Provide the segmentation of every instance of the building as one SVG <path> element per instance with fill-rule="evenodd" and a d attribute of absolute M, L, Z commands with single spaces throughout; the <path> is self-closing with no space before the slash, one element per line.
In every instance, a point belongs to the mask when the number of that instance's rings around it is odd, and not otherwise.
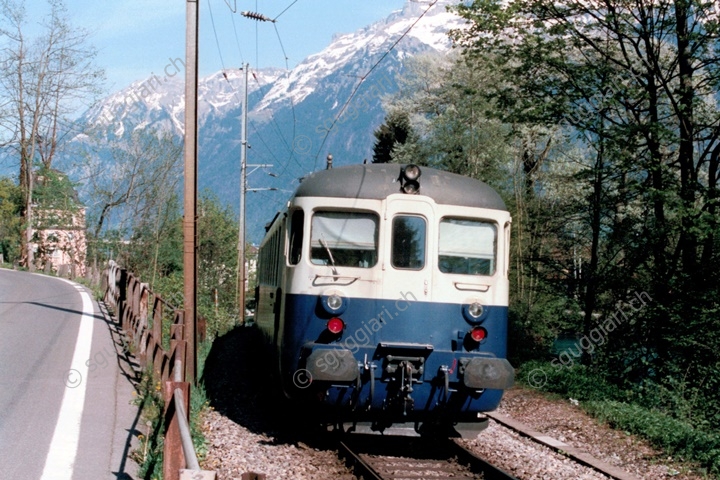
<path fill-rule="evenodd" d="M 53 169 L 43 169 L 35 174 L 35 182 L 33 212 L 33 229 L 31 246 L 34 252 L 35 267 L 64 276 L 84 276 L 86 271 L 87 242 L 86 233 L 86 208 L 79 202 L 77 193 L 72 184 L 64 173 Z"/>

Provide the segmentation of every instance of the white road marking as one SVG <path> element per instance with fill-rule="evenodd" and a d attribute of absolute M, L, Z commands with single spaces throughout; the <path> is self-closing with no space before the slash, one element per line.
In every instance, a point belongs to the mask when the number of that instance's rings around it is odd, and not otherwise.
<path fill-rule="evenodd" d="M 83 305 L 83 312 L 71 365 L 69 371 L 73 371 L 80 373 L 81 383 L 77 387 L 64 389 L 62 404 L 46 460 L 41 480 L 72 480 L 74 465 L 77 454 L 82 416 L 85 401 L 88 367 L 85 362 L 90 358 L 93 328 L 93 321 L 94 309 L 92 300 L 86 291 L 72 282 L 68 282 L 78 290 L 81 296 Z"/>

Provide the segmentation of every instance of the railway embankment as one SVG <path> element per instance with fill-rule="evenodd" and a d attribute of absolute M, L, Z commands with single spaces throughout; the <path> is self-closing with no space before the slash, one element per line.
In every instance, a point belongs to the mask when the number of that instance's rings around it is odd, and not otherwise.
<path fill-rule="evenodd" d="M 249 329 L 238 328 L 216 341 L 206 363 L 204 380 L 211 408 L 205 412 L 201 425 L 207 440 L 208 451 L 204 461 L 205 468 L 217 470 L 219 479 L 235 479 L 248 472 L 265 473 L 269 479 L 350 479 L 354 478 L 340 459 L 332 443 L 317 435 L 299 414 L 285 409 L 274 400 L 264 377 L 265 366 L 257 362 L 260 344 Z M 522 423 L 544 436 L 566 445 L 628 473 L 628 477 L 647 480 L 670 478 L 681 480 L 695 480 L 709 478 L 699 473 L 696 465 L 682 462 L 651 446 L 649 442 L 622 430 L 615 430 L 591 416 L 573 399 L 545 393 L 527 386 L 517 386 L 507 391 L 497 413 Z M 492 463 L 521 479 L 595 479 L 612 478 L 574 460 L 560 449 L 552 449 L 491 420 L 489 427 L 474 440 L 464 441 L 467 446 Z"/>
<path fill-rule="evenodd" d="M 615 467 L 628 474 L 632 478 L 651 480 L 670 478 L 678 480 L 696 480 L 709 478 L 701 473 L 698 465 L 681 461 L 652 446 L 650 442 L 623 430 L 615 429 L 588 414 L 576 400 L 542 392 L 532 388 L 519 386 L 506 391 L 497 413 L 521 423 L 541 435 L 551 443 L 570 446 L 574 451 L 583 452 L 605 464 Z M 575 463 L 563 450 L 562 446 L 557 449 L 548 448 L 491 420 L 490 427 L 475 440 L 471 442 L 476 451 L 490 461 L 521 479 L 558 478 L 611 478 L 604 476 L 596 476 L 599 472 L 587 473 L 587 477 L 573 476 L 572 470 L 562 473 L 567 468 Z M 552 471 L 552 478 L 546 475 Z"/>

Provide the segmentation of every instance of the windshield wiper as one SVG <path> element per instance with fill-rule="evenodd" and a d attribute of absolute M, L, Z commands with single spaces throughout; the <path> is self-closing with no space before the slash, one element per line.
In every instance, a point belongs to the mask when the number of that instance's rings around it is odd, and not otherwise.
<path fill-rule="evenodd" d="M 320 237 L 319 242 L 321 245 L 325 250 L 326 251 L 332 266 L 332 268 L 333 274 L 337 275 L 338 274 L 335 263 L 334 258 L 329 247 L 325 241 L 325 240 L 321 238 Z"/>

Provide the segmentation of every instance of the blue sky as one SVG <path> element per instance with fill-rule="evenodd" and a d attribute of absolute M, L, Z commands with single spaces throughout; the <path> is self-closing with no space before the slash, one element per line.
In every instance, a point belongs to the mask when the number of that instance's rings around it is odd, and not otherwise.
<path fill-rule="evenodd" d="M 351 32 L 385 17 L 392 11 L 402 8 L 404 0 L 297 0 L 293 5 L 293 0 L 198 0 L 200 5 L 200 75 L 204 76 L 224 68 L 237 68 L 245 61 L 253 67 L 285 67 L 285 61 L 278 35 L 272 23 L 259 23 L 241 16 L 240 11 L 257 11 L 273 19 L 289 6 L 288 10 L 279 17 L 276 26 L 291 68 L 307 56 L 319 51 L 330 43 L 333 34 Z M 74 25 L 85 28 L 92 32 L 91 42 L 98 50 L 97 64 L 106 70 L 108 92 L 119 90 L 133 81 L 144 79 L 153 74 L 160 74 L 172 58 L 184 58 L 186 2 L 182 0 L 65 0 Z M 31 0 L 26 4 L 30 18 L 38 18 L 45 9 L 43 0 Z M 210 12 L 215 24 L 213 29 Z M 222 58 L 218 52 L 218 42 Z"/>

